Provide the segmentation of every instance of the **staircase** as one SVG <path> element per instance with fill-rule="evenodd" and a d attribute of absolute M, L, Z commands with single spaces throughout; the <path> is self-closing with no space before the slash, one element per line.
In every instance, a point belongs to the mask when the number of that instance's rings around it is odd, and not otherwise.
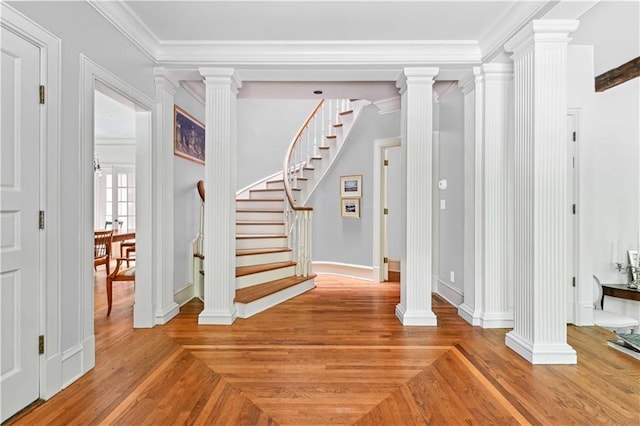
<path fill-rule="evenodd" d="M 349 131 L 366 101 L 353 104 L 346 100 L 330 100 L 319 103 L 299 131 L 289 149 L 282 172 L 271 176 L 239 192 L 236 199 L 236 288 L 235 303 L 238 317 L 246 318 L 314 288 L 314 279 L 316 275 L 311 272 L 311 219 L 312 209 L 304 204 L 338 155 Z M 194 242 L 194 260 L 201 260 L 204 256 L 195 252 L 195 248 L 203 245 Z M 199 182 L 199 190 L 204 200 L 204 190 Z"/>

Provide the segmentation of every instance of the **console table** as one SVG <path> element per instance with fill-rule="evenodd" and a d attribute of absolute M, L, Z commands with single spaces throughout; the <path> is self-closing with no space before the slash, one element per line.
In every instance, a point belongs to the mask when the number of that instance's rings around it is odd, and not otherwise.
<path fill-rule="evenodd" d="M 602 284 L 602 288 L 603 292 L 601 300 L 601 308 L 603 308 L 604 296 L 610 296 L 630 300 L 640 301 L 640 290 L 636 289 L 631 289 L 627 287 L 627 284 Z"/>

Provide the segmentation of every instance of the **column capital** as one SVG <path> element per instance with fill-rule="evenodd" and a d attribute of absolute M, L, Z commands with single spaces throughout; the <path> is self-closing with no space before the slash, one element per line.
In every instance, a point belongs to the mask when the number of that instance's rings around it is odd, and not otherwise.
<path fill-rule="evenodd" d="M 169 70 L 163 67 L 154 67 L 153 70 L 154 82 L 156 86 L 162 88 L 168 92 L 172 95 L 175 95 L 178 87 L 178 83 L 172 80 L 169 76 Z"/>
<path fill-rule="evenodd" d="M 204 68 L 199 68 L 200 73 L 204 78 L 205 85 L 222 84 L 228 84 L 235 95 L 239 90 L 242 86 L 242 82 L 234 68 Z"/>
<path fill-rule="evenodd" d="M 407 90 L 407 86 L 411 84 L 433 84 L 435 76 L 439 73 L 439 67 L 411 67 L 409 68 L 404 68 L 402 72 L 396 81 L 396 86 L 399 90 L 401 96 Z"/>
<path fill-rule="evenodd" d="M 579 21 L 575 20 L 534 20 L 523 28 L 504 45 L 505 51 L 518 55 L 522 52 L 530 49 L 535 44 L 541 42 L 555 44 L 553 43 L 567 44 L 570 40 L 569 35 L 578 28 Z"/>
<path fill-rule="evenodd" d="M 471 92 L 475 90 L 477 85 L 481 84 L 484 78 L 484 76 L 481 67 L 472 67 L 472 69 L 465 73 L 463 77 L 458 81 L 458 87 L 460 87 L 463 95 Z"/>

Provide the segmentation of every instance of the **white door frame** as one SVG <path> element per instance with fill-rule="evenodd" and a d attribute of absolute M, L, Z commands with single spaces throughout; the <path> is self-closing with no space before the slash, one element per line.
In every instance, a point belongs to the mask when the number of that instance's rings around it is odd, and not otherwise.
<path fill-rule="evenodd" d="M 154 295 L 158 291 L 153 287 L 152 226 L 153 217 L 152 200 L 152 139 L 153 135 L 152 116 L 155 110 L 155 102 L 128 84 L 95 63 L 85 56 L 81 54 L 80 121 L 80 160 L 79 169 L 81 173 L 81 230 L 80 259 L 82 308 L 81 312 L 83 359 L 82 368 L 84 373 L 95 365 L 94 306 L 92 249 L 93 245 L 94 220 L 93 215 L 94 202 L 93 198 L 94 182 L 93 158 L 94 154 L 94 102 L 96 85 L 102 85 L 133 103 L 136 109 L 136 279 L 133 327 L 152 327 L 154 323 L 153 307 Z"/>
<path fill-rule="evenodd" d="M 44 171 L 40 176 L 40 206 L 45 212 L 45 228 L 42 234 L 40 249 L 41 262 L 39 286 L 40 290 L 39 321 L 40 333 L 45 336 L 45 354 L 40 357 L 40 397 L 47 400 L 61 389 L 62 356 L 61 352 L 59 299 L 60 289 L 60 232 L 59 207 L 60 179 L 59 168 L 60 96 L 59 92 L 60 82 L 61 43 L 59 39 L 6 4 L 1 2 L 0 23 L 3 27 L 34 44 L 40 49 L 40 72 L 41 84 L 46 87 L 45 103 L 41 108 L 40 123 L 39 121 L 41 162 L 38 166 Z"/>
<path fill-rule="evenodd" d="M 567 322 L 579 325 L 580 321 L 580 311 L 579 296 L 582 292 L 578 289 L 584 288 L 588 285 L 591 289 L 591 280 L 585 280 L 580 274 L 581 245 L 579 244 L 580 240 L 580 220 L 581 218 L 579 206 L 579 188 L 580 184 L 579 175 L 579 159 L 578 130 L 580 114 L 579 109 L 569 108 L 567 113 L 568 121 L 567 132 L 568 138 L 567 143 L 574 145 L 567 150 L 569 158 L 572 153 L 575 160 L 573 170 L 573 187 L 568 189 L 568 196 L 572 203 L 576 204 L 576 213 L 569 221 L 569 225 L 567 228 L 571 237 L 567 239 L 567 244 L 570 249 L 567 268 L 571 276 L 575 277 L 575 287 L 569 287 L 573 290 L 566 293 L 574 296 L 567 301 Z M 573 131 L 576 135 L 576 140 L 572 142 L 570 137 Z M 572 122 L 572 126 L 568 124 Z"/>
<path fill-rule="evenodd" d="M 384 235 L 383 216 L 383 198 L 385 189 L 383 183 L 383 179 L 384 155 L 383 150 L 391 147 L 401 146 L 401 137 L 396 137 L 374 140 L 373 179 L 373 263 L 372 280 L 375 282 L 384 282 L 383 254 L 384 239 L 388 237 Z"/>

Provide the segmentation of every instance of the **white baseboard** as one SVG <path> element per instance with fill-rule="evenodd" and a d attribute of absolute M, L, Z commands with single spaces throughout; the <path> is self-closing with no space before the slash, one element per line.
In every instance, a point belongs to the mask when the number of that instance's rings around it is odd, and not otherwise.
<path fill-rule="evenodd" d="M 463 303 L 458 306 L 458 314 L 466 321 L 470 324 L 474 326 L 480 326 L 481 322 L 480 319 L 474 312 L 471 308 Z"/>
<path fill-rule="evenodd" d="M 62 390 L 74 382 L 95 365 L 95 357 L 93 365 L 88 366 L 84 366 L 85 361 L 90 362 L 91 354 L 83 354 L 84 350 L 89 348 L 89 344 L 86 345 L 78 343 L 71 348 L 62 353 Z M 82 343 L 88 343 L 86 341 Z"/>
<path fill-rule="evenodd" d="M 506 334 L 505 341 L 506 345 L 532 364 L 560 364 L 564 365 L 571 364 L 577 364 L 577 353 L 567 344 L 533 344 L 524 340 L 514 332 L 512 331 Z"/>
<path fill-rule="evenodd" d="M 399 303 L 396 307 L 395 312 L 396 316 L 399 320 L 403 326 L 437 326 L 437 319 L 435 315 L 432 311 L 426 310 L 412 310 L 408 311 Z"/>
<path fill-rule="evenodd" d="M 320 275 L 325 274 L 334 275 L 358 279 L 366 281 L 377 281 L 377 277 L 373 279 L 373 268 L 370 266 L 357 265 L 334 262 L 314 261 L 312 264 L 312 268 L 313 272 Z"/>
<path fill-rule="evenodd" d="M 458 289 L 443 281 L 438 279 L 437 293 L 451 304 L 456 307 L 460 306 L 463 302 L 463 293 Z"/>
<path fill-rule="evenodd" d="M 237 310 L 234 304 L 229 310 L 224 309 L 222 310 L 205 310 L 200 313 L 198 317 L 198 324 L 203 325 L 230 325 L 234 322 L 237 317 Z"/>
<path fill-rule="evenodd" d="M 188 283 L 183 289 L 179 290 L 174 293 L 174 301 L 181 307 L 187 303 L 195 297 L 195 287 L 192 283 Z"/>
<path fill-rule="evenodd" d="M 388 262 L 388 270 L 391 272 L 400 272 L 401 270 L 401 264 L 399 259 L 389 259 Z"/>
<path fill-rule="evenodd" d="M 155 324 L 158 325 L 166 324 L 179 313 L 179 306 L 175 301 L 163 307 L 162 311 L 156 314 L 155 319 Z"/>

